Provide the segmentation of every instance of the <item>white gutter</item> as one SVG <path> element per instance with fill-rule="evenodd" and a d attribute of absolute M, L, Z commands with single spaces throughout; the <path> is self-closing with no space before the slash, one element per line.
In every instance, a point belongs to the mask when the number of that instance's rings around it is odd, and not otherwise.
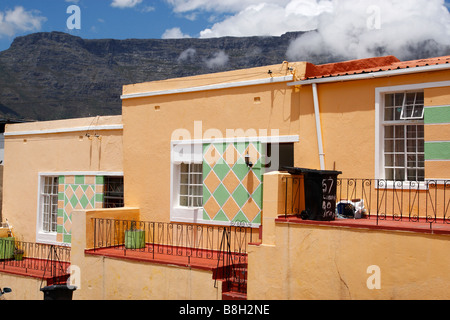
<path fill-rule="evenodd" d="M 442 64 L 438 65 L 434 65 L 418 67 L 410 68 L 398 69 L 383 71 L 377 71 L 368 73 L 352 75 L 336 76 L 299 81 L 288 83 L 288 86 L 304 85 L 336 82 L 340 82 L 349 81 L 370 79 L 402 75 L 414 73 L 419 73 L 435 71 L 450 70 L 450 64 Z"/>
<path fill-rule="evenodd" d="M 140 98 L 172 94 L 188 93 L 191 92 L 206 91 L 223 89 L 241 87 L 247 86 L 267 84 L 284 82 L 288 82 L 293 80 L 293 75 L 287 75 L 289 76 L 274 77 L 254 80 L 235 82 L 217 84 L 194 87 L 175 89 L 147 92 L 129 94 L 125 94 L 121 96 L 121 100 L 136 98 Z"/>
<path fill-rule="evenodd" d="M 51 134 L 65 133 L 78 132 L 87 132 L 107 130 L 123 130 L 123 124 L 114 124 L 112 125 L 106 125 L 90 126 L 74 127 L 62 128 L 50 129 L 34 130 L 10 132 L 5 132 L 4 135 L 5 137 L 14 136 L 32 135 Z"/>
<path fill-rule="evenodd" d="M 314 83 L 312 84 L 315 116 L 317 138 L 319 154 L 320 166 L 321 170 L 325 170 L 325 162 L 324 158 L 323 141 L 321 128 L 320 113 L 318 95 L 317 89 L 317 85 L 318 84 Z"/>

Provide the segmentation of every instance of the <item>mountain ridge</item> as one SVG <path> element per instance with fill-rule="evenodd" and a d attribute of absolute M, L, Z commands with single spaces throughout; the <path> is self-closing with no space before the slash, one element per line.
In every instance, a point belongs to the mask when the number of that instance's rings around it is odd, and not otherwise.
<path fill-rule="evenodd" d="M 122 85 L 159 80 L 268 65 L 277 64 L 288 59 L 286 53 L 290 43 L 305 32 L 290 32 L 280 36 L 228 37 L 201 39 L 196 38 L 178 39 L 87 39 L 61 32 L 41 32 L 15 38 L 9 49 L 0 52 L 0 117 L 15 119 L 26 119 L 42 121 L 104 115 L 121 115 L 121 101 Z M 340 61 L 338 56 L 309 56 L 307 61 L 317 64 Z M 418 52 L 416 58 L 422 58 L 433 53 L 427 52 Z"/>

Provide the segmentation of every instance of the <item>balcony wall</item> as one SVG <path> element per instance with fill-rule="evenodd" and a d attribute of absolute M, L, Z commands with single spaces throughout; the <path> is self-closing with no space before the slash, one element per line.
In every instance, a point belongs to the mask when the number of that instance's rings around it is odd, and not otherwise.
<path fill-rule="evenodd" d="M 363 220 L 352 220 L 354 225 L 347 224 L 343 226 L 336 222 L 304 222 L 298 218 L 296 221 L 278 218 L 283 215 L 284 195 L 284 187 L 282 179 L 286 174 L 273 173 L 265 175 L 263 214 L 263 240 L 261 245 L 249 247 L 249 258 L 248 299 L 413 299 L 448 299 L 449 293 L 450 276 L 447 271 L 449 263 L 450 236 L 405 228 L 405 222 L 398 221 L 395 228 L 384 228 L 380 226 L 368 227 Z M 380 289 L 369 289 L 375 276 L 379 276 Z M 378 272 L 374 272 L 373 266 L 379 267 Z M 277 261 L 268 265 L 267 261 Z"/>
<path fill-rule="evenodd" d="M 138 259 L 129 259 L 88 254 L 87 250 L 93 247 L 93 218 L 140 220 L 140 210 L 136 208 L 118 208 L 112 209 L 81 211 L 73 211 L 72 265 L 79 268 L 80 282 L 77 289 L 74 293 L 74 300 L 151 300 L 155 299 L 172 300 L 186 300 L 195 299 L 208 300 L 221 299 L 221 284 L 217 282 L 217 289 L 211 271 L 171 265 L 154 263 Z"/>

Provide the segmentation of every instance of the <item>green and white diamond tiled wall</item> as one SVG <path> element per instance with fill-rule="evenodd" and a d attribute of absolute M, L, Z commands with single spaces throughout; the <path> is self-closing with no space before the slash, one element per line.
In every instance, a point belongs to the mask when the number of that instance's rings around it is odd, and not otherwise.
<path fill-rule="evenodd" d="M 57 235 L 57 242 L 71 243 L 71 237 L 72 219 L 71 214 L 73 210 L 87 209 L 102 208 L 103 202 L 104 176 L 99 176 L 68 175 L 66 176 L 59 176 L 58 201 Z"/>
<path fill-rule="evenodd" d="M 234 143 L 212 143 L 203 145 L 203 220 L 206 221 L 226 223 L 229 222 L 259 225 L 261 222 L 262 200 L 262 179 L 263 175 L 262 156 L 262 146 L 260 142 L 236 142 Z M 249 155 L 251 161 L 253 165 L 250 169 L 245 162 L 245 155 Z"/>

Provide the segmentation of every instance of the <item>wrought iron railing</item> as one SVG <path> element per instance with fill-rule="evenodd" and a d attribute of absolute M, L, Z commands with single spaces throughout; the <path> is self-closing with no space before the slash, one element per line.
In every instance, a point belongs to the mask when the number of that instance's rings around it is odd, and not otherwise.
<path fill-rule="evenodd" d="M 120 254 L 125 256 L 130 252 L 139 252 L 146 253 L 149 258 L 156 259 L 162 255 L 169 255 L 181 257 L 186 257 L 189 265 L 191 258 L 210 259 L 223 259 L 223 236 L 225 231 L 229 237 L 229 247 L 234 259 L 240 261 L 246 259 L 248 243 L 252 242 L 255 231 L 248 227 L 232 226 L 219 226 L 192 224 L 157 222 L 92 218 L 94 229 L 94 251 L 104 248 L 114 248 Z"/>
<path fill-rule="evenodd" d="M 44 277 L 53 283 L 64 282 L 68 279 L 68 269 L 70 265 L 70 256 L 71 248 L 67 246 L 58 246 L 54 245 L 20 241 L 13 238 L 2 238 L 0 241 L 0 270 L 8 272 L 23 273 L 42 278 Z"/>
<path fill-rule="evenodd" d="M 369 218 L 376 218 L 377 223 L 382 220 L 421 222 L 430 223 L 430 227 L 437 223 L 450 223 L 450 180 L 437 180 L 415 181 L 391 181 L 380 179 L 367 179 L 337 178 L 336 211 L 337 215 L 340 203 L 358 204 L 359 213 Z M 285 216 L 292 215 L 300 215 L 305 206 L 304 177 L 293 175 L 283 178 L 284 188 L 284 205 L 283 209 Z"/>

